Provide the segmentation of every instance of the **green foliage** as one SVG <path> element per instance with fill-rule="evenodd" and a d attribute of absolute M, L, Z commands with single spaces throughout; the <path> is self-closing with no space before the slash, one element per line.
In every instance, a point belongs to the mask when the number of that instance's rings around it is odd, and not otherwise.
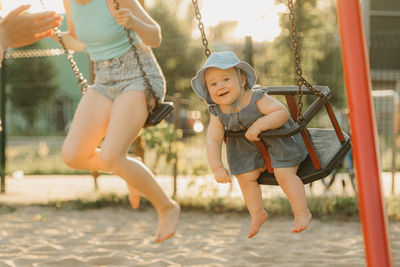
<path fill-rule="evenodd" d="M 156 168 L 158 162 L 161 157 L 165 157 L 167 164 L 172 164 L 176 161 L 179 143 L 178 140 L 182 139 L 182 130 L 178 129 L 175 129 L 174 125 L 170 123 L 164 121 L 155 126 L 144 129 L 140 136 L 146 141 L 146 146 L 156 152 L 156 158 L 155 165 L 152 169 Z"/>
<path fill-rule="evenodd" d="M 389 217 L 390 218 L 394 220 L 400 220 L 400 199 L 399 195 L 390 197 L 386 200 L 387 208 L 387 213 Z"/>
<path fill-rule="evenodd" d="M 118 195 L 114 193 L 107 194 L 97 195 L 93 197 L 80 198 L 71 200 L 63 200 L 51 201 L 45 204 L 41 204 L 40 206 L 48 206 L 63 210 L 79 210 L 96 209 L 113 206 L 124 206 L 128 208 L 129 204 L 128 196 L 124 196 Z M 150 205 L 143 204 L 147 202 L 141 200 L 142 208 Z"/>
<path fill-rule="evenodd" d="M 334 106 L 341 107 L 345 106 L 345 98 L 340 46 L 335 7 L 335 2 L 331 0 L 327 1 L 315 0 L 303 0 L 301 1 L 295 1 L 294 8 L 297 37 L 299 44 L 299 51 L 303 77 L 309 82 L 314 85 L 326 85 L 330 87 L 332 92 L 331 102 Z M 280 18 L 281 34 L 271 44 L 266 46 L 264 60 L 256 60 L 256 69 L 262 69 L 265 75 L 260 76 L 260 84 L 275 85 L 296 84 L 295 64 L 294 60 L 290 27 L 290 22 L 288 13 L 283 13 Z M 287 0 L 276 0 L 276 3 L 282 4 L 286 4 Z M 309 104 L 312 98 L 304 98 L 304 102 Z"/>
<path fill-rule="evenodd" d="M 209 173 L 209 168 L 207 164 L 202 163 L 198 163 L 193 166 L 192 167 L 192 175 L 195 176 L 200 176 L 205 175 Z"/>
<path fill-rule="evenodd" d="M 28 126 L 28 130 L 31 134 L 33 132 L 35 121 L 38 116 L 38 106 L 48 103 L 54 96 L 59 87 L 53 81 L 55 73 L 51 59 L 47 58 L 38 58 L 34 59 L 25 59 L 9 60 L 7 63 L 7 83 L 11 85 L 11 90 L 9 93 L 9 97 L 15 108 L 20 112 L 27 122 Z M 26 47 L 26 49 L 37 49 L 41 47 L 39 43 L 34 44 Z"/>
<path fill-rule="evenodd" d="M 0 204 L 0 214 L 4 214 L 16 212 L 15 211 L 18 209 L 14 206 L 12 206 L 5 204 Z"/>
<path fill-rule="evenodd" d="M 6 150 L 6 156 L 7 160 L 6 169 L 6 173 L 10 174 L 20 170 L 29 175 L 42 174 L 50 175 L 61 174 L 68 174 L 72 175 L 79 174 L 88 174 L 88 171 L 72 169 L 63 162 L 60 149 L 62 145 L 63 138 L 60 138 L 56 141 L 50 141 L 45 139 L 38 142 L 32 142 L 31 144 L 17 145 L 7 145 Z"/>
<path fill-rule="evenodd" d="M 162 30 L 163 41 L 160 47 L 153 50 L 166 78 L 167 84 L 167 94 L 172 95 L 177 92 L 181 93 L 183 97 L 187 98 L 193 95 L 190 82 L 192 78 L 197 71 L 204 58 L 204 54 L 200 45 L 192 47 L 191 33 L 192 27 L 192 20 L 193 16 L 184 18 L 177 16 L 176 12 L 182 1 L 180 0 L 156 0 L 154 6 L 148 10 L 149 14 L 158 22 Z"/>
<path fill-rule="evenodd" d="M 346 102 L 343 72 L 341 56 L 340 42 L 337 21 L 335 1 L 330 0 L 327 8 L 320 11 L 321 15 L 324 19 L 324 24 L 318 31 L 318 54 L 316 51 L 316 61 L 313 67 L 312 74 L 312 78 L 317 85 L 328 85 L 332 92 L 331 101 L 336 107 L 341 108 L 346 107 Z"/>

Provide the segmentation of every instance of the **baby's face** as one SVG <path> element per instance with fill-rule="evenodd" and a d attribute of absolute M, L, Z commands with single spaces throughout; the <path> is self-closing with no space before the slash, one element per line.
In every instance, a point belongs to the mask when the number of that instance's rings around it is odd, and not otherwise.
<path fill-rule="evenodd" d="M 212 99 L 216 104 L 221 105 L 225 105 L 230 106 L 240 95 L 240 86 L 244 87 L 245 81 L 245 75 L 242 75 L 241 81 L 239 81 L 237 68 L 222 69 L 211 67 L 206 70 L 204 76 L 205 82 Z"/>

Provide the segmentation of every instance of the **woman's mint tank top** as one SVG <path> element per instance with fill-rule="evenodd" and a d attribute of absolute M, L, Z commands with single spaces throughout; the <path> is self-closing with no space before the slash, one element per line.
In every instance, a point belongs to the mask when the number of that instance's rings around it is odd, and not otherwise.
<path fill-rule="evenodd" d="M 71 18 L 74 24 L 78 39 L 84 43 L 90 55 L 92 60 L 96 61 L 107 60 L 113 58 L 119 57 L 126 53 L 131 47 L 125 32 L 123 26 L 119 25 L 109 11 L 106 0 L 93 0 L 87 4 L 79 4 L 75 2 L 75 0 L 70 1 Z M 135 38 L 135 33 L 131 30 L 131 36 Z"/>

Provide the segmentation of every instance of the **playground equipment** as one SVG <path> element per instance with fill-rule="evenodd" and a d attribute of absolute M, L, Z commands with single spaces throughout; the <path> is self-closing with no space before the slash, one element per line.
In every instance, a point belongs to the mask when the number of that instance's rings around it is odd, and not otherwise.
<path fill-rule="evenodd" d="M 385 212 L 380 183 L 380 172 L 378 156 L 376 125 L 372 106 L 371 89 L 371 83 L 365 38 L 363 28 L 360 4 L 359 0 L 337 0 L 337 5 L 343 60 L 344 71 L 346 80 L 346 87 L 350 112 L 353 148 L 357 175 L 358 193 L 360 209 L 360 214 L 364 238 L 366 261 L 368 266 L 388 267 L 393 265 L 387 219 Z M 0 138 L 0 145 L 4 150 L 5 136 L 3 133 Z M 5 82 L 2 78 L 1 83 L 2 89 L 0 94 L 4 94 Z M 1 104 L 1 113 L 4 117 L 5 106 Z M 0 163 L 3 164 L 3 156 Z M 1 183 L 4 187 L 4 179 Z M 2 179 L 4 174 L 2 169 Z"/>
<path fill-rule="evenodd" d="M 377 133 L 371 98 L 371 82 L 367 52 L 360 5 L 359 0 L 337 0 L 337 5 L 344 71 L 348 101 L 348 105 L 350 109 L 350 122 L 352 135 L 353 151 L 357 175 L 358 194 L 362 227 L 364 237 L 366 260 L 368 266 L 385 267 L 393 266 L 393 262 L 391 254 L 391 247 L 388 229 L 387 217 L 385 213 L 380 182 L 381 171 L 378 162 Z"/>
<path fill-rule="evenodd" d="M 330 89 L 325 86 L 318 86 L 314 87 L 306 81 L 302 74 L 298 44 L 292 0 L 288 0 L 289 15 L 291 23 L 291 29 L 292 45 L 294 52 L 294 61 L 296 68 L 297 82 L 297 86 L 264 87 L 254 88 L 263 90 L 270 95 L 284 95 L 286 99 L 292 119 L 296 122 L 290 129 L 283 129 L 269 130 L 262 133 L 258 136 L 266 138 L 278 138 L 289 137 L 294 135 L 300 133 L 307 148 L 309 155 L 300 165 L 297 173 L 304 184 L 323 178 L 330 174 L 338 165 L 349 150 L 351 146 L 349 136 L 342 131 L 333 111 L 328 101 L 330 97 Z M 257 181 L 261 184 L 272 185 L 278 185 L 274 175 L 270 157 L 268 153 L 268 149 L 262 141 L 256 141 L 255 144 L 262 154 L 267 166 L 267 170 L 261 174 Z M 307 125 L 312 119 L 324 106 L 335 129 L 306 129 Z M 205 33 L 197 0 L 192 0 L 198 22 L 198 26 L 202 37 L 202 42 L 205 48 L 205 54 L 207 58 L 211 53 L 208 47 L 208 41 Z M 315 97 L 314 101 L 306 111 L 302 115 L 302 110 L 303 104 L 302 99 L 303 95 L 311 95 Z M 226 131 L 225 137 L 230 138 L 244 138 L 245 131 L 235 132 Z M 295 98 L 296 94 L 298 98 L 297 104 Z"/>

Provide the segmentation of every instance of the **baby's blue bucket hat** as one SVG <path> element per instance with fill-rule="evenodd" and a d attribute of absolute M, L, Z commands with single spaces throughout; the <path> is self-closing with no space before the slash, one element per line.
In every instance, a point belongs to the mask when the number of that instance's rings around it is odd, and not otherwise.
<path fill-rule="evenodd" d="M 224 51 L 222 52 L 215 52 L 210 55 L 207 60 L 203 66 L 198 72 L 196 76 L 191 80 L 192 87 L 198 96 L 205 100 L 207 104 L 215 104 L 212 99 L 209 93 L 206 85 L 204 79 L 204 74 L 207 68 L 214 67 L 221 69 L 227 69 L 235 67 L 243 71 L 246 75 L 246 80 L 245 89 L 251 89 L 254 85 L 256 81 L 256 74 L 254 69 L 247 63 L 243 61 L 240 61 L 238 57 L 232 52 L 228 51 Z"/>

